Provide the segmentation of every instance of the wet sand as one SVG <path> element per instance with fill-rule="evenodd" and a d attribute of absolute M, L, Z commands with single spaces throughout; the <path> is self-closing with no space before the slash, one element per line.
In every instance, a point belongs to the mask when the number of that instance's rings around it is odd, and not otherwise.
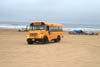
<path fill-rule="evenodd" d="M 19 32 L 15 30 L 0 30 L 0 67 L 100 67 L 100 35 L 92 35 L 94 36 L 88 35 L 70 35 L 66 33 L 68 32 L 64 32 L 64 37 L 61 42 L 57 43 L 51 43 L 43 45 L 44 44 L 38 44 L 28 45 L 26 41 L 27 32 Z"/>

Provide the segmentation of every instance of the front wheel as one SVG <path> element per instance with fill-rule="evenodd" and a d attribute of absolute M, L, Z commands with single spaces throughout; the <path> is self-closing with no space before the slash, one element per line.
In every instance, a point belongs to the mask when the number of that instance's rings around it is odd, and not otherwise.
<path fill-rule="evenodd" d="M 49 37 L 45 36 L 42 41 L 43 44 L 45 44 L 49 42 L 48 39 L 48 38 Z"/>
<path fill-rule="evenodd" d="M 33 44 L 33 43 L 32 39 L 27 39 L 27 43 L 29 44 Z"/>

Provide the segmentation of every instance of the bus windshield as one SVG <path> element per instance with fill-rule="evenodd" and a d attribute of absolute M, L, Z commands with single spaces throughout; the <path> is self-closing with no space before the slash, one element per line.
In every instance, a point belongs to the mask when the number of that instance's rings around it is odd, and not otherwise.
<path fill-rule="evenodd" d="M 31 26 L 30 25 L 29 30 L 44 30 L 46 28 L 42 25 L 39 26 L 39 25 L 35 26 Z"/>

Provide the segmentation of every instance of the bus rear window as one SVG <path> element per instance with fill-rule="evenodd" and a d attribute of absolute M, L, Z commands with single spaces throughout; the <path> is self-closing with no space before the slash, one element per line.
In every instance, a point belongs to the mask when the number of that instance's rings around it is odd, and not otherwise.
<path fill-rule="evenodd" d="M 42 25 L 40 26 L 31 26 L 30 25 L 29 30 L 44 30 L 46 28 Z"/>

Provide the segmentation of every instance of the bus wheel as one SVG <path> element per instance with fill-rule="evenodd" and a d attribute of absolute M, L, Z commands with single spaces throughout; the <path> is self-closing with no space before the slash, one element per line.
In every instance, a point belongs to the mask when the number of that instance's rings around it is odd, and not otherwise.
<path fill-rule="evenodd" d="M 43 44 L 45 44 L 49 42 L 48 39 L 48 38 L 49 37 L 45 36 L 42 41 Z"/>
<path fill-rule="evenodd" d="M 57 37 L 58 43 L 61 39 L 60 36 Z"/>
<path fill-rule="evenodd" d="M 29 44 L 33 44 L 33 43 L 32 39 L 28 39 L 27 42 Z"/>
<path fill-rule="evenodd" d="M 56 40 L 55 38 L 54 41 L 55 42 L 59 42 L 61 39 L 59 35 Z"/>

